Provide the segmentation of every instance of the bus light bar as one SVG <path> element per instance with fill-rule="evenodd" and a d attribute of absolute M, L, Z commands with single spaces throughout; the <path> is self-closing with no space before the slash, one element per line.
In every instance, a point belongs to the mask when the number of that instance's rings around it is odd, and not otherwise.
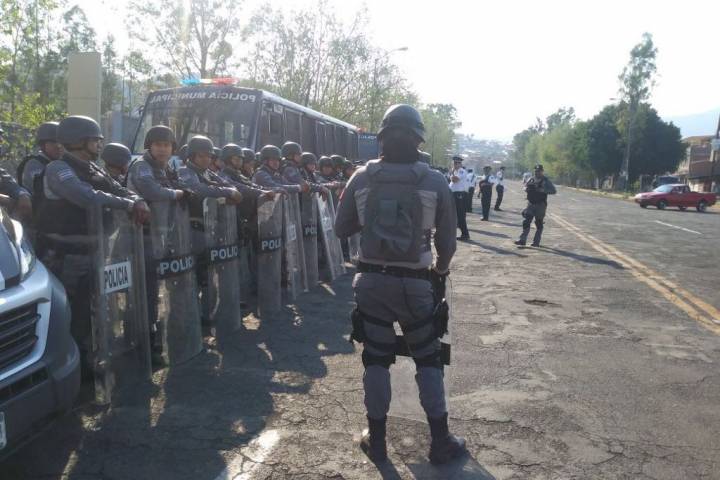
<path fill-rule="evenodd" d="M 208 85 L 234 85 L 239 82 L 239 79 L 232 77 L 222 77 L 206 79 L 202 79 L 194 77 L 190 77 L 181 80 L 181 84 L 185 86 Z"/>

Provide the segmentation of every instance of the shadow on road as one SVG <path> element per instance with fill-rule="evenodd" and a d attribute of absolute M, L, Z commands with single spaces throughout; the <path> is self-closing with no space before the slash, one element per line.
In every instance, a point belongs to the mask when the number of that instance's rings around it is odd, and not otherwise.
<path fill-rule="evenodd" d="M 464 243 L 471 244 L 496 253 L 502 255 L 510 255 L 524 258 L 528 255 L 518 253 L 513 251 L 500 248 L 478 242 L 478 241 L 470 239 L 471 240 L 465 240 Z"/>
<path fill-rule="evenodd" d="M 614 261 L 601 258 L 584 255 L 569 251 L 551 247 L 542 246 L 540 247 L 533 247 L 539 250 L 544 251 L 568 258 L 591 264 L 597 264 L 610 266 L 616 269 L 623 270 L 625 267 Z"/>
<path fill-rule="evenodd" d="M 497 238 L 504 238 L 508 239 L 512 237 L 505 234 L 492 232 L 469 228 L 468 230 L 471 232 L 477 233 L 479 234 Z"/>

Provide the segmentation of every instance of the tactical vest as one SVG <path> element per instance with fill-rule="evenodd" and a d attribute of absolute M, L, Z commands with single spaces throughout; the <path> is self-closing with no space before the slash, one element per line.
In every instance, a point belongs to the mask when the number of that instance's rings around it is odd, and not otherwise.
<path fill-rule="evenodd" d="M 53 239 L 52 237 L 80 236 L 88 235 L 88 221 L 86 209 L 75 204 L 65 199 L 49 199 L 44 194 L 44 185 L 40 189 L 42 197 L 35 220 L 39 235 L 39 250 L 51 248 L 62 254 L 84 254 L 88 253 L 87 245 L 70 244 Z M 111 180 L 92 168 L 90 164 L 84 164 L 65 153 L 61 159 L 69 166 L 80 180 L 91 185 L 93 189 L 108 192 L 112 191 L 112 185 Z M 44 184 L 44 173 L 38 176 Z"/>
<path fill-rule="evenodd" d="M 23 178 L 24 170 L 28 162 L 32 159 L 36 159 L 46 167 L 50 161 L 43 155 L 35 154 L 33 155 L 29 155 L 23 158 L 23 159 L 16 169 L 16 177 L 19 184 L 26 189 L 30 186 L 23 185 Z M 35 188 L 36 184 L 34 181 L 33 188 Z M 37 175 L 36 178 L 41 175 Z"/>
<path fill-rule="evenodd" d="M 526 189 L 527 195 L 527 199 L 530 203 L 534 204 L 547 203 L 547 198 L 548 194 L 543 192 L 539 192 L 537 189 L 544 183 L 544 179 L 541 179 L 539 185 L 533 178 L 528 183 Z"/>
<path fill-rule="evenodd" d="M 154 179 L 162 187 L 170 189 L 180 189 L 177 172 L 169 167 L 163 170 L 155 164 L 155 159 L 146 151 L 142 157 L 138 157 L 130 162 L 128 169 L 128 175 L 135 164 L 142 160 L 150 165 Z"/>
<path fill-rule="evenodd" d="M 388 175 L 381 163 L 374 163 L 367 168 L 369 184 L 364 223 L 361 238 L 361 247 L 363 256 L 368 259 L 387 262 L 396 262 L 417 263 L 420 259 L 424 237 L 423 224 L 423 205 L 418 190 L 426 171 L 413 169 L 399 179 L 397 175 Z"/>

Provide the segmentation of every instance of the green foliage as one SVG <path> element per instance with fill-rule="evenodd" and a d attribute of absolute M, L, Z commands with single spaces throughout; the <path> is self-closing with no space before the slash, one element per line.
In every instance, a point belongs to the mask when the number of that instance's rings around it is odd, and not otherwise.
<path fill-rule="evenodd" d="M 630 60 L 623 70 L 619 77 L 621 84 L 619 92 L 622 99 L 632 107 L 648 99 L 652 88 L 655 84 L 654 78 L 657 70 L 656 63 L 657 49 L 654 45 L 652 35 L 647 32 L 643 34 L 641 42 L 634 46 L 630 53 Z"/>
<path fill-rule="evenodd" d="M 426 129 L 426 142 L 423 149 L 432 155 L 433 164 L 445 166 L 447 162 L 448 152 L 455 136 L 455 130 L 462 125 L 458 120 L 456 108 L 450 104 L 429 104 L 420 110 Z"/>

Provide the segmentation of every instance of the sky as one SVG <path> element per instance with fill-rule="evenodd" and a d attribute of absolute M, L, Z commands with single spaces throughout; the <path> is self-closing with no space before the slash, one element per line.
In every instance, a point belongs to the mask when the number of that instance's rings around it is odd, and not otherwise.
<path fill-rule="evenodd" d="M 561 107 L 574 107 L 579 118 L 589 119 L 618 95 L 618 76 L 629 59 L 629 52 L 645 32 L 651 33 L 658 49 L 658 77 L 651 101 L 662 117 L 668 118 L 703 112 L 720 107 L 720 26 L 720 1 L 691 0 L 664 2 L 640 0 L 539 0 L 439 0 L 329 0 L 329 4 L 342 18 L 351 19 L 364 3 L 370 12 L 370 34 L 376 45 L 386 49 L 408 48 L 390 55 L 424 103 L 452 103 L 458 109 L 462 132 L 486 139 L 509 140 L 518 132 Z M 87 13 L 102 38 L 111 27 L 121 49 L 127 45 L 126 37 L 113 19 L 122 14 L 126 0 L 76 1 Z M 271 0 L 270 4 L 288 9 L 316 4 L 316 0 Z M 260 0 L 245 0 L 248 14 L 260 4 Z M 713 133 L 715 125 L 708 125 L 708 133 Z"/>

